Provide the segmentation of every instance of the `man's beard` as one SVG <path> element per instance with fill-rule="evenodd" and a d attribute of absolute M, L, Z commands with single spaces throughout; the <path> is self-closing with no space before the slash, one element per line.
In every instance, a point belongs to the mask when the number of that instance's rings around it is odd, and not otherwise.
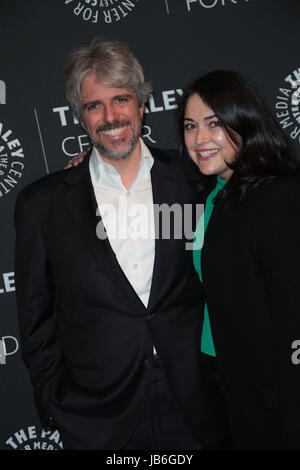
<path fill-rule="evenodd" d="M 135 133 L 131 121 L 122 122 L 118 121 L 114 121 L 113 123 L 102 126 L 96 129 L 96 132 L 98 136 L 98 141 L 93 142 L 93 143 L 101 155 L 115 161 L 119 161 L 125 159 L 134 149 L 138 143 L 141 130 L 141 124 Z M 126 148 L 121 151 L 117 151 L 117 147 L 125 141 L 125 138 L 115 144 L 116 145 L 116 149 L 111 148 L 111 149 L 104 145 L 100 138 L 100 132 L 114 129 L 122 127 L 129 125 L 132 131 L 132 136 Z M 112 141 L 112 147 L 114 144 Z"/>

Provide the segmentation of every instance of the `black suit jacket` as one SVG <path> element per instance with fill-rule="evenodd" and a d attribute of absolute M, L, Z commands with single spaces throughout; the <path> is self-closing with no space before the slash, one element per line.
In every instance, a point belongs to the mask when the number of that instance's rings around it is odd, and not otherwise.
<path fill-rule="evenodd" d="M 276 179 L 268 184 L 262 184 L 251 192 L 243 202 L 225 207 L 226 200 L 217 203 L 207 228 L 202 255 L 202 268 L 205 294 L 210 316 L 219 370 L 225 391 L 231 430 L 235 448 L 300 448 L 300 366 L 292 362 L 293 342 L 300 339 L 300 174 Z"/>
<path fill-rule="evenodd" d="M 163 364 L 172 391 L 186 422 L 198 441 L 213 444 L 222 438 L 224 424 L 218 389 L 209 369 L 201 360 L 200 341 L 202 322 L 201 314 L 203 298 L 200 284 L 192 267 L 192 252 L 185 250 L 185 239 L 156 239 L 154 271 L 148 307 L 145 308 L 121 269 L 108 240 L 100 240 L 96 235 L 96 226 L 100 219 L 96 217 L 96 203 L 86 160 L 76 168 L 51 174 L 30 185 L 20 193 L 16 206 L 16 276 L 18 313 L 23 356 L 31 375 L 37 408 L 44 425 L 52 415 L 67 447 L 78 449 L 119 449 L 127 442 L 142 410 L 151 380 L 152 348 L 154 344 Z M 195 204 L 195 197 L 189 188 L 177 160 L 177 154 L 153 149 L 154 163 L 151 172 L 154 204 Z"/>

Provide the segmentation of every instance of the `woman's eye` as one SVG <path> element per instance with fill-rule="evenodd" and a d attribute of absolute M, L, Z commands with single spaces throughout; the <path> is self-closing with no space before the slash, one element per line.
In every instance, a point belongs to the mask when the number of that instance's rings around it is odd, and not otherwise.
<path fill-rule="evenodd" d="M 214 128 L 219 126 L 219 122 L 217 121 L 211 121 L 209 125 L 210 125 L 211 128 Z"/>
<path fill-rule="evenodd" d="M 189 131 L 195 129 L 195 125 L 191 123 L 188 123 L 184 125 L 184 129 L 185 131 Z"/>

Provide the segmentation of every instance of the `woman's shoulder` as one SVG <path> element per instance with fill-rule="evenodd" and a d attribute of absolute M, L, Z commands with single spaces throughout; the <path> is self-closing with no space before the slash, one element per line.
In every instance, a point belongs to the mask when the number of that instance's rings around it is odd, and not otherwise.
<path fill-rule="evenodd" d="M 296 194 L 300 194 L 300 171 L 296 172 L 288 175 L 275 178 L 270 182 L 270 186 L 269 190 L 272 195 L 277 198 L 283 197 L 284 195 L 289 196 Z"/>
<path fill-rule="evenodd" d="M 300 171 L 297 171 L 288 175 L 277 177 L 262 181 L 250 190 L 245 198 L 239 203 L 231 205 L 236 210 L 249 214 L 254 213 L 258 216 L 260 215 L 265 219 L 268 215 L 273 217 L 274 213 L 283 210 L 288 206 L 296 206 L 300 209 Z"/>
<path fill-rule="evenodd" d="M 261 209 L 263 214 L 273 216 L 279 216 L 280 213 L 295 213 L 300 211 L 300 171 L 292 174 L 275 178 L 270 181 L 269 183 L 264 185 L 260 196 Z"/>
<path fill-rule="evenodd" d="M 294 194 L 300 194 L 300 171 L 298 171 L 287 175 L 274 177 L 266 181 L 261 182 L 253 191 L 253 195 L 261 197 L 261 202 L 268 200 L 276 199 L 280 199 L 286 195 L 287 197 Z M 252 192 L 250 190 L 249 196 Z"/>

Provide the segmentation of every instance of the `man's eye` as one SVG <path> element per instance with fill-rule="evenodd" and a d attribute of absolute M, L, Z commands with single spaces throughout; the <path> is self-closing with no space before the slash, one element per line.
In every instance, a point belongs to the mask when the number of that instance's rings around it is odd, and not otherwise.
<path fill-rule="evenodd" d="M 115 102 L 121 104 L 126 102 L 129 100 L 125 97 L 119 97 L 115 99 Z"/>
<path fill-rule="evenodd" d="M 89 110 L 87 111 L 92 111 L 98 109 L 99 105 L 99 103 L 92 103 L 94 104 L 90 104 L 87 109 Z"/>

